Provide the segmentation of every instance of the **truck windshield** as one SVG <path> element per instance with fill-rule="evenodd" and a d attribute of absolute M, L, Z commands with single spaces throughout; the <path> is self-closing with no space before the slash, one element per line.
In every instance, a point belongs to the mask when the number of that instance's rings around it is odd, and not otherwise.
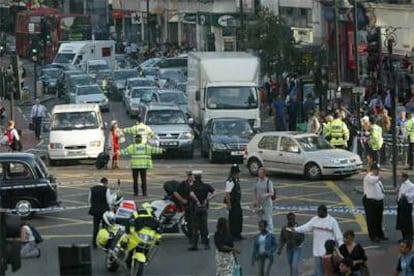
<path fill-rule="evenodd" d="M 212 109 L 253 109 L 258 107 L 257 90 L 253 87 L 208 87 L 206 97 L 207 108 Z"/>
<path fill-rule="evenodd" d="M 57 63 L 61 63 L 66 64 L 66 63 L 70 64 L 72 63 L 75 56 L 75 54 L 63 53 L 58 53 L 56 57 L 54 62 Z"/>
<path fill-rule="evenodd" d="M 96 113 L 92 111 L 86 112 L 77 112 L 59 113 L 55 113 L 52 118 L 51 130 L 74 130 L 93 129 L 98 128 L 98 121 Z"/>

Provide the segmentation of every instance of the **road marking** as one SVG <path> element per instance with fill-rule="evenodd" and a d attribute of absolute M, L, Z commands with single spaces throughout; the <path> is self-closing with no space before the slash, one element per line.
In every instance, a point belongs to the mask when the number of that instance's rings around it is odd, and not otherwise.
<path fill-rule="evenodd" d="M 346 206 L 353 209 L 355 208 L 355 206 L 352 201 L 333 181 L 325 181 L 325 183 L 329 189 L 331 189 L 334 193 L 338 195 L 338 196 L 345 205 Z M 361 214 L 354 214 L 357 223 L 360 227 L 363 232 L 367 234 L 367 227 L 365 219 L 363 215 Z"/>
<path fill-rule="evenodd" d="M 93 223 L 91 222 L 75 222 L 71 223 L 66 223 L 51 225 L 43 226 L 39 226 L 35 228 L 38 229 L 45 229 L 58 228 L 71 226 L 80 225 L 84 225 L 88 224 L 90 225 Z"/>

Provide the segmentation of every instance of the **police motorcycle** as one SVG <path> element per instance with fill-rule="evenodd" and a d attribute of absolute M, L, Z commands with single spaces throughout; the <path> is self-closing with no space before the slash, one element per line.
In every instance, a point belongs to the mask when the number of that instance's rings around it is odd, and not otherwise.
<path fill-rule="evenodd" d="M 176 190 L 180 182 L 173 180 L 164 183 L 163 187 L 167 195 L 161 200 L 156 200 L 151 202 L 151 205 L 154 211 L 154 215 L 160 224 L 163 229 L 163 233 L 178 233 L 181 231 L 189 239 L 190 234 L 185 216 L 185 212 L 180 203 L 174 198 L 173 194 Z"/>
<path fill-rule="evenodd" d="M 144 267 L 150 263 L 156 252 L 162 236 L 158 221 L 154 218 L 152 206 L 148 203 L 144 203 L 141 208 L 137 209 L 134 201 L 124 201 L 118 209 L 116 213 L 111 212 L 107 212 L 105 219 L 112 227 L 119 227 L 112 241 L 115 241 L 115 246 L 108 248 L 106 267 L 110 271 L 116 271 L 120 265 L 124 260 L 129 269 L 131 276 L 138 276 L 143 274 Z M 99 246 L 110 243 L 110 237 L 106 242 L 104 238 L 109 236 L 102 231 L 101 236 L 98 232 L 97 242 L 101 242 Z"/>

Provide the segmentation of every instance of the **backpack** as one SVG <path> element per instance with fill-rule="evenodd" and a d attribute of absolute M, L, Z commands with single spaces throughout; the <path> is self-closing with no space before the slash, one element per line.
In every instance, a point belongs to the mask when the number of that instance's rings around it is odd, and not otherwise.
<path fill-rule="evenodd" d="M 29 224 L 26 225 L 30 228 L 30 229 L 35 239 L 35 243 L 38 244 L 44 241 L 43 240 L 43 239 L 41 235 L 34 226 L 33 226 Z"/>

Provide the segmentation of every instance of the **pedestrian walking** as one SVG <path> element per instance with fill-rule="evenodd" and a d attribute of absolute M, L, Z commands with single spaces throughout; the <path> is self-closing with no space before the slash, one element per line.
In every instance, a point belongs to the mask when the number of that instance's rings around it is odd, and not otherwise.
<path fill-rule="evenodd" d="M 125 141 L 125 137 L 118 125 L 118 122 L 114 120 L 114 121 L 111 122 L 110 137 L 111 146 L 112 152 L 112 161 L 111 168 L 114 169 L 119 169 L 119 161 L 120 157 L 119 153 L 120 149 L 120 144 L 124 143 Z"/>
<path fill-rule="evenodd" d="M 299 233 L 291 230 L 297 225 L 294 213 L 287 213 L 287 225 L 283 227 L 281 231 L 280 238 L 279 246 L 277 254 L 280 255 L 285 245 L 286 245 L 286 251 L 289 268 L 290 272 L 290 276 L 299 276 L 300 272 L 300 266 L 303 247 L 302 247 L 305 237 L 303 233 Z"/>
<path fill-rule="evenodd" d="M 138 134 L 139 135 L 135 135 L 135 143 L 128 146 L 124 149 L 120 150 L 120 156 L 124 156 L 126 155 L 130 156 L 130 166 L 132 171 L 133 183 L 133 187 L 134 195 L 137 196 L 139 191 L 138 188 L 138 174 L 141 178 L 141 187 L 143 196 L 147 196 L 147 170 L 153 168 L 152 158 L 151 158 L 153 154 L 159 154 L 163 153 L 164 149 L 158 147 L 150 146 L 143 142 L 142 136 Z"/>
<path fill-rule="evenodd" d="M 378 164 L 375 163 L 371 165 L 370 172 L 364 177 L 363 184 L 363 189 L 364 195 L 362 201 L 365 211 L 369 237 L 373 242 L 379 242 L 382 240 L 389 240 L 384 234 L 382 226 L 383 217 L 384 201 L 384 190 L 379 174 L 379 169 Z"/>
<path fill-rule="evenodd" d="M 233 164 L 230 170 L 230 176 L 227 180 L 225 190 L 225 199 L 227 208 L 229 212 L 229 219 L 230 231 L 235 241 L 238 241 L 244 238 L 241 236 L 242 231 L 243 221 L 243 215 L 241 205 L 241 188 L 240 184 L 239 177 L 240 170 L 238 164 Z"/>
<path fill-rule="evenodd" d="M 154 134 L 151 128 L 145 124 L 144 125 L 143 120 L 141 116 L 138 116 L 136 125 L 135 125 L 131 127 L 122 129 L 122 132 L 126 134 L 139 135 L 142 137 L 142 143 L 146 144 L 149 138 L 153 136 L 154 136 Z"/>
<path fill-rule="evenodd" d="M 412 241 L 408 240 L 400 240 L 399 243 L 399 250 L 400 256 L 397 262 L 393 275 L 396 276 L 402 275 L 403 276 L 414 276 L 414 255 L 412 252 Z"/>
<path fill-rule="evenodd" d="M 190 243 L 192 240 L 192 236 L 191 238 L 193 226 L 194 205 L 190 193 L 194 184 L 194 179 L 193 172 L 188 170 L 187 175 L 187 179 L 183 181 L 178 185 L 177 190 L 173 194 L 176 199 L 180 202 L 185 212 L 185 217 L 187 228 L 188 233 L 187 238 L 188 236 Z"/>
<path fill-rule="evenodd" d="M 97 234 L 102 220 L 103 213 L 109 210 L 110 205 L 112 200 L 110 191 L 107 186 L 109 180 L 105 177 L 103 177 L 98 185 L 93 186 L 90 190 L 88 198 L 89 205 L 90 203 L 89 215 L 93 216 L 93 229 L 92 242 L 92 246 L 95 250 L 97 248 L 96 239 Z"/>
<path fill-rule="evenodd" d="M 8 126 L 6 131 L 5 134 L 7 138 L 8 144 L 11 151 L 16 152 L 16 151 L 20 152 L 22 149 L 22 145 L 20 136 L 19 132 L 15 127 L 15 123 L 13 120 L 9 120 L 8 122 Z"/>
<path fill-rule="evenodd" d="M 401 175 L 401 179 L 402 183 L 398 186 L 397 205 L 397 214 L 396 229 L 401 231 L 402 239 L 409 240 L 413 240 L 413 225 L 412 214 L 414 198 L 414 184 L 410 180 L 408 174 L 403 172 Z"/>
<path fill-rule="evenodd" d="M 324 276 L 334 276 L 339 274 L 339 264 L 342 258 L 342 256 L 339 251 L 338 248 L 336 241 L 334 240 L 328 239 L 330 240 L 325 241 L 324 248 L 325 246 L 325 255 L 322 257 L 323 273 Z"/>
<path fill-rule="evenodd" d="M 41 134 L 42 122 L 46 115 L 46 107 L 40 103 L 40 101 L 38 97 L 35 101 L 35 103 L 32 107 L 30 116 L 34 127 L 35 136 L 38 140 L 39 139 L 41 138 Z"/>
<path fill-rule="evenodd" d="M 281 94 L 278 94 L 273 102 L 274 116 L 275 130 L 278 131 L 286 131 L 286 104 Z"/>
<path fill-rule="evenodd" d="M 204 245 L 206 250 L 210 249 L 209 241 L 208 220 L 208 212 L 209 202 L 215 195 L 215 189 L 211 185 L 207 184 L 202 181 L 201 171 L 193 171 L 195 179 L 190 195 L 194 201 L 194 205 L 192 237 L 192 246 L 187 250 L 194 251 L 198 251 L 198 242 L 199 234 L 201 237 L 201 241 Z"/>
<path fill-rule="evenodd" d="M 253 186 L 253 206 L 256 210 L 259 220 L 266 220 L 267 222 L 269 232 L 273 232 L 273 204 L 272 197 L 274 194 L 274 189 L 272 181 L 266 175 L 266 171 L 264 167 L 261 167 L 258 172 L 258 177 L 257 182 Z"/>
<path fill-rule="evenodd" d="M 214 235 L 214 241 L 216 248 L 215 263 L 216 261 L 216 276 L 231 276 L 235 265 L 235 255 L 240 252 L 234 247 L 233 238 L 230 231 L 229 224 L 227 219 L 223 217 L 220 217 L 217 222 L 216 231 Z"/>
<path fill-rule="evenodd" d="M 342 245 L 343 241 L 342 233 L 339 226 L 337 220 L 328 214 L 327 207 L 324 205 L 320 205 L 317 210 L 317 216 L 311 218 L 308 222 L 301 226 L 295 227 L 294 230 L 299 233 L 313 232 L 313 255 L 315 259 L 315 276 L 323 276 L 324 274 L 323 266 L 322 262 L 322 258 L 325 254 L 325 242 L 328 240 L 335 240 L 338 245 Z"/>
<path fill-rule="evenodd" d="M 257 262 L 258 274 L 260 276 L 269 276 L 270 274 L 271 267 L 273 263 L 275 254 L 277 249 L 277 243 L 275 235 L 267 230 L 268 228 L 267 221 L 261 220 L 258 225 L 259 225 L 259 229 L 260 233 L 255 236 L 254 240 L 252 256 L 252 263 L 253 267 Z"/>
<path fill-rule="evenodd" d="M 354 274 L 359 276 L 363 276 L 367 275 L 368 268 L 366 264 L 367 258 L 364 248 L 360 244 L 355 242 L 355 234 L 353 230 L 348 230 L 344 232 L 344 243 L 339 247 L 339 251 L 342 257 L 351 260 L 351 270 Z"/>

